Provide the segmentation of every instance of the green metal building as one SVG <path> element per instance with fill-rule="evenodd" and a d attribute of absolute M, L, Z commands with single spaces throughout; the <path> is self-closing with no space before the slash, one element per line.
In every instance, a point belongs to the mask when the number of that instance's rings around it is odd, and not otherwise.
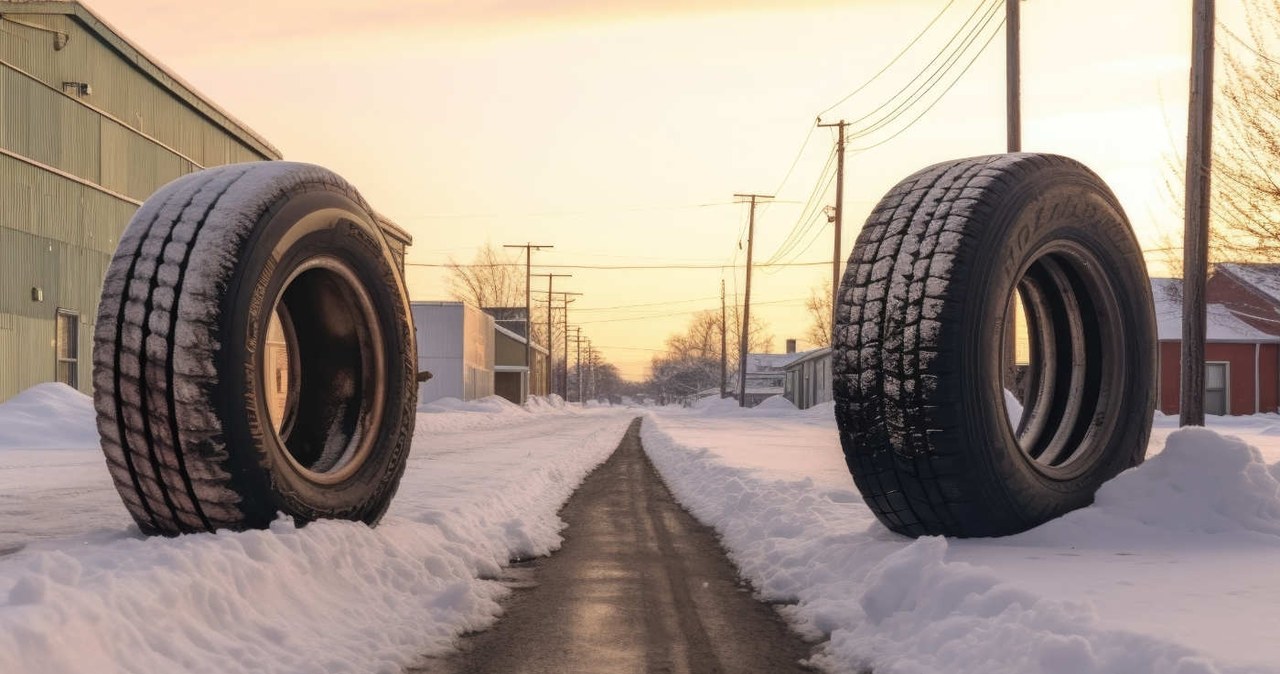
<path fill-rule="evenodd" d="M 281 159 L 279 151 L 136 47 L 79 2 L 0 0 L 0 401 L 40 382 L 62 381 L 89 393 L 93 323 L 103 278 L 120 235 L 138 206 L 159 187 L 181 175 L 207 167 L 245 161 Z"/>

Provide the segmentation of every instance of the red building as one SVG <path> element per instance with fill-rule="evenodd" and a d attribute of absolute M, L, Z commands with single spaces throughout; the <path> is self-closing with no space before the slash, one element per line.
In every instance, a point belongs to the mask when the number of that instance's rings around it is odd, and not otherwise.
<path fill-rule="evenodd" d="M 1280 265 L 1222 263 L 1214 267 L 1206 285 L 1207 321 L 1205 409 L 1207 413 L 1238 415 L 1280 411 Z M 1177 414 L 1179 409 L 1182 314 L 1181 281 L 1176 279 L 1151 279 L 1156 310 L 1159 342 L 1159 409 L 1166 414 Z"/>

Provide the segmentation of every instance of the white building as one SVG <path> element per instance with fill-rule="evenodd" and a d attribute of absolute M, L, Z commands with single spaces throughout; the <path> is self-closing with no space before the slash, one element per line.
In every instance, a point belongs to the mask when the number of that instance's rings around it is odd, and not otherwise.
<path fill-rule="evenodd" d="M 494 394 L 495 347 L 493 317 L 477 308 L 458 302 L 411 302 L 411 310 L 416 333 L 418 356 L 418 370 L 431 372 L 432 378 L 419 384 L 419 404 L 446 397 L 468 400 L 473 400 Z"/>

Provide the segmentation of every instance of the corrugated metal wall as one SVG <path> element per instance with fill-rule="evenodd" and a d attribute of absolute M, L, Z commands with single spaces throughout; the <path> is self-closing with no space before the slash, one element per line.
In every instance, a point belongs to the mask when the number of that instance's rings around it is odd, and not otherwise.
<path fill-rule="evenodd" d="M 53 35 L 0 18 L 0 402 L 32 384 L 53 380 L 55 369 L 55 316 L 59 308 L 78 313 L 78 387 L 87 393 L 91 383 L 91 337 L 101 281 L 121 232 L 139 203 L 168 181 L 202 167 L 270 158 L 258 152 L 143 73 L 70 15 L 18 14 L 22 22 L 42 25 L 70 36 L 64 48 L 55 51 Z M 92 94 L 80 96 L 63 82 L 86 82 Z M 42 297 L 33 300 L 33 288 Z"/>

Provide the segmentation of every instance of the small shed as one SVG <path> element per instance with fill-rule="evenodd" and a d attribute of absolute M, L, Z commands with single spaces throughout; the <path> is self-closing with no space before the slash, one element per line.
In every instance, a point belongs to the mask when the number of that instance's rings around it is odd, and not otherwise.
<path fill-rule="evenodd" d="M 547 349 L 536 343 L 531 345 L 533 366 L 526 364 L 526 337 L 501 325 L 495 324 L 494 329 L 495 355 L 494 378 L 494 393 L 516 404 L 523 404 L 529 395 L 545 395 Z"/>
<path fill-rule="evenodd" d="M 799 409 L 807 409 L 815 405 L 832 400 L 832 351 L 829 346 L 800 353 L 785 366 L 784 396 Z"/>
<path fill-rule="evenodd" d="M 465 400 L 473 400 L 494 394 L 495 353 L 493 318 L 481 310 L 461 302 L 411 302 L 418 352 L 418 370 L 432 373 L 431 379 L 419 384 L 419 403 L 449 397 Z"/>

